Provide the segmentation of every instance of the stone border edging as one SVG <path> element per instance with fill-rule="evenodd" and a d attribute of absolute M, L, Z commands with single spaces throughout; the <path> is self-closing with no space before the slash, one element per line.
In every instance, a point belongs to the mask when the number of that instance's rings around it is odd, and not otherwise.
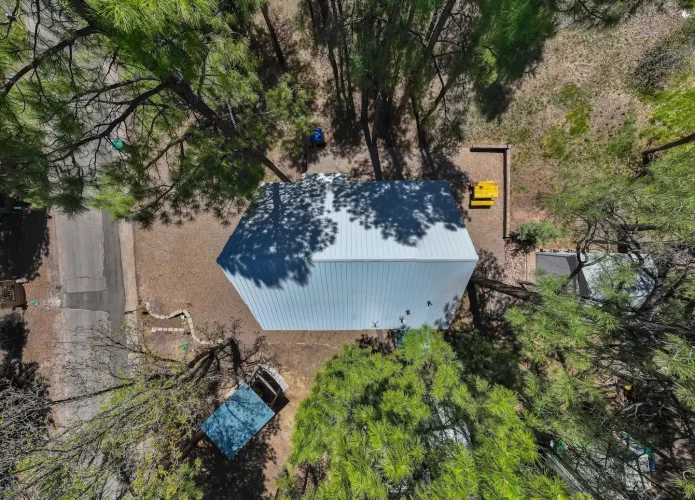
<path fill-rule="evenodd" d="M 151 312 L 149 302 L 145 302 L 145 309 L 147 313 L 156 319 L 165 320 L 183 316 L 186 320 L 188 324 L 190 334 L 193 339 L 200 344 L 207 345 L 215 344 L 215 342 L 208 340 L 203 340 L 198 338 L 195 333 L 192 317 L 188 311 L 184 309 L 175 311 L 168 315 L 159 315 Z M 184 332 L 185 328 L 174 328 L 154 327 L 150 330 L 153 332 L 161 331 Z"/>

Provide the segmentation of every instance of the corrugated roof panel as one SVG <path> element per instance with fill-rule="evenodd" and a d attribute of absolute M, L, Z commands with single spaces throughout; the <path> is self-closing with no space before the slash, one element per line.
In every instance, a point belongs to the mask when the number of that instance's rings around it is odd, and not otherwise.
<path fill-rule="evenodd" d="M 427 324 L 441 327 L 448 324 L 452 308 L 456 309 L 477 261 L 477 256 L 456 205 L 445 181 L 350 182 L 342 174 L 309 178 L 301 183 L 268 185 L 242 220 L 217 260 L 262 327 L 267 330 L 356 330 L 378 328 L 390 329 Z"/>
<path fill-rule="evenodd" d="M 405 327 L 417 327 L 425 324 L 442 327 L 448 324 L 451 315 L 457 308 L 474 267 L 474 262 L 440 261 L 436 262 L 380 261 L 360 261 L 348 262 L 329 261 L 316 263 L 309 284 L 303 285 L 290 281 L 281 287 L 257 286 L 250 279 L 237 275 L 232 280 L 264 330 L 356 330 L 380 328 L 389 329 Z M 251 287 L 256 287 L 253 294 L 246 293 Z"/>
<path fill-rule="evenodd" d="M 305 181 L 297 183 L 278 183 L 266 185 L 245 215 L 225 247 L 220 259 L 309 259 L 313 261 L 338 260 L 476 260 L 475 251 L 466 230 L 460 213 L 445 181 L 348 181 L 343 174 L 308 176 Z"/>

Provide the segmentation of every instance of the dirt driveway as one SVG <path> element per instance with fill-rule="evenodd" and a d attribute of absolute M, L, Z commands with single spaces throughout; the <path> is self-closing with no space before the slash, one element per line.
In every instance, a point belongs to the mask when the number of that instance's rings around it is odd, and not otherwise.
<path fill-rule="evenodd" d="M 274 492 L 274 485 L 291 450 L 290 440 L 294 416 L 298 403 L 307 396 L 315 373 L 323 363 L 339 352 L 343 344 L 357 340 L 363 335 L 374 336 L 372 331 L 262 331 L 249 309 L 216 263 L 217 257 L 240 220 L 240 216 L 233 218 L 226 227 L 207 213 L 179 227 L 159 224 L 148 230 L 136 229 L 135 238 L 138 290 L 141 303 L 148 302 L 153 313 L 166 314 L 182 309 L 188 310 L 197 329 L 211 323 L 228 324 L 238 321 L 241 340 L 249 345 L 259 334 L 264 336 L 282 374 L 289 384 L 288 404 L 274 421 L 231 463 L 211 449 L 209 459 L 203 466 L 215 468 L 214 476 L 220 478 L 219 485 L 210 485 L 210 494 L 216 498 L 261 498 Z M 478 211 L 464 208 L 466 194 L 460 198 L 466 223 L 477 249 L 486 251 L 502 262 L 505 258 L 502 234 L 502 209 Z M 457 170 L 456 178 L 463 181 L 490 178 L 501 181 L 503 164 L 501 153 L 472 153 L 464 148 L 459 156 L 452 159 L 452 167 Z M 329 155 L 327 164 L 320 171 L 340 171 L 348 168 Z M 183 338 L 171 333 L 169 348 L 176 348 Z M 453 190 L 467 191 L 467 185 L 454 186 Z M 218 471 L 220 459 L 227 465 Z"/>

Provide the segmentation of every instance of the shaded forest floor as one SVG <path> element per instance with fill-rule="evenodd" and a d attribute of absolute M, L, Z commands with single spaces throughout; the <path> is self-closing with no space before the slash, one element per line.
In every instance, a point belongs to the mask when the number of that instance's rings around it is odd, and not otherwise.
<path fill-rule="evenodd" d="M 511 144 L 513 148 L 511 230 L 526 221 L 544 218 L 539 197 L 555 188 L 558 178 L 557 162 L 547 150 L 558 127 L 578 125 L 577 134 L 580 138 L 588 132 L 611 136 L 627 121 L 635 122 L 638 131 L 648 124 L 651 106 L 641 98 L 634 83 L 646 55 L 686 22 L 676 2 L 666 2 L 662 8 L 645 11 L 617 27 L 604 29 L 560 28 L 557 35 L 546 43 L 541 61 L 518 82 L 507 90 L 496 117 L 487 119 L 473 104 L 464 127 L 464 145 L 486 143 Z M 312 122 L 323 129 L 329 146 L 365 146 L 358 125 L 340 116 L 335 103 L 335 86 L 326 50 L 316 50 L 308 27 L 309 21 L 300 0 L 269 0 L 269 9 L 291 72 L 312 97 Z M 270 156 L 285 170 L 297 176 L 305 167 L 305 159 L 297 144 L 286 144 L 270 152 Z M 257 43 L 263 46 L 266 57 L 262 64 L 269 78 L 277 69 L 277 62 L 264 30 L 263 18 L 259 15 L 257 21 L 259 30 Z M 408 115 L 399 126 L 398 147 L 417 147 L 414 121 Z"/>

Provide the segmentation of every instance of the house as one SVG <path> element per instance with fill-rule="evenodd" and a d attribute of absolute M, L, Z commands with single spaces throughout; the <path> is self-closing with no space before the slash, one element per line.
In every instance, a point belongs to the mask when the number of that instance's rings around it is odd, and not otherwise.
<path fill-rule="evenodd" d="M 445 181 L 349 181 L 345 174 L 314 174 L 297 183 L 265 184 L 216 260 L 264 330 L 352 330 L 418 327 L 426 324 L 440 328 L 446 327 L 457 309 L 478 258 L 457 205 Z"/>

